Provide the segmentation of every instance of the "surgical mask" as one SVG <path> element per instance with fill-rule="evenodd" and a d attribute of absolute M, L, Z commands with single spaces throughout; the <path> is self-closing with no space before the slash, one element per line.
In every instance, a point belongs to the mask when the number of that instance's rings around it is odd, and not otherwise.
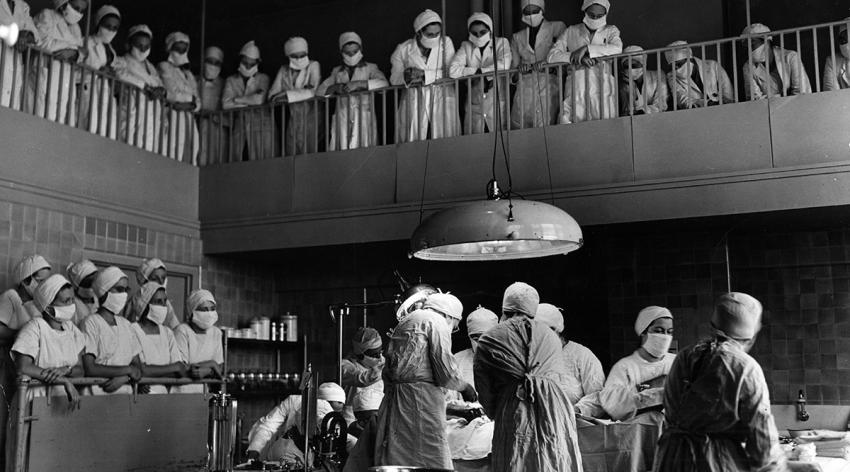
<path fill-rule="evenodd" d="M 193 315 L 192 322 L 200 329 L 205 331 L 215 325 L 218 319 L 218 315 L 216 311 L 193 311 Z"/>
<path fill-rule="evenodd" d="M 61 306 L 53 306 L 53 312 L 52 317 L 56 320 L 60 322 L 69 321 L 73 319 L 76 313 L 76 306 L 73 304 L 69 305 Z"/>
<path fill-rule="evenodd" d="M 100 27 L 97 36 L 100 41 L 105 44 L 108 44 L 112 42 L 118 31 L 113 31 L 103 27 Z"/>
<path fill-rule="evenodd" d="M 477 37 L 471 34 L 469 36 L 469 40 L 474 46 L 478 48 L 482 48 L 486 46 L 491 40 L 491 33 L 489 32 L 480 37 Z"/>
<path fill-rule="evenodd" d="M 359 64 L 363 60 L 363 55 L 361 51 L 359 51 L 351 56 L 344 54 L 342 55 L 344 64 L 350 67 L 353 67 Z"/>
<path fill-rule="evenodd" d="M 120 314 L 126 304 L 128 298 L 128 294 L 126 292 L 122 293 L 113 293 L 111 292 L 107 294 L 107 298 L 103 304 L 103 308 L 109 311 L 114 314 Z"/>
<path fill-rule="evenodd" d="M 662 358 L 668 352 L 673 339 L 671 335 L 656 333 L 648 333 L 645 341 L 642 347 L 651 355 L 656 358 Z"/>
<path fill-rule="evenodd" d="M 145 61 L 149 57 L 150 53 L 150 48 L 145 51 L 141 51 L 136 47 L 132 47 L 130 53 L 133 58 L 139 61 Z"/>
<path fill-rule="evenodd" d="M 839 47 L 840 53 L 846 58 L 850 58 L 850 43 L 844 43 L 846 44 L 841 44 Z"/>
<path fill-rule="evenodd" d="M 291 69 L 298 70 L 302 70 L 306 69 L 309 65 L 310 61 L 308 55 L 300 58 L 290 58 L 289 64 Z"/>
<path fill-rule="evenodd" d="M 382 360 L 382 358 L 380 357 L 376 357 L 364 356 L 362 360 L 361 359 L 361 364 L 370 369 L 380 364 Z"/>
<path fill-rule="evenodd" d="M 423 36 L 419 40 L 422 46 L 428 49 L 434 49 L 439 47 L 441 38 L 440 36 L 430 38 Z"/>
<path fill-rule="evenodd" d="M 29 284 L 25 284 L 24 287 L 25 291 L 31 296 L 29 297 L 33 297 L 35 289 L 38 287 L 38 282 L 35 278 L 31 278 L 31 280 Z"/>
<path fill-rule="evenodd" d="M 767 45 L 763 44 L 758 47 L 752 51 L 751 58 L 754 63 L 764 63 L 766 60 L 766 46 Z"/>
<path fill-rule="evenodd" d="M 75 9 L 68 3 L 66 7 L 63 11 L 63 16 L 66 22 L 71 25 L 79 23 L 83 16 L 83 13 L 79 12 Z"/>
<path fill-rule="evenodd" d="M 544 21 L 544 16 L 542 12 L 539 12 L 534 14 L 528 15 L 522 15 L 522 22 L 531 27 L 535 28 L 539 26 Z"/>
<path fill-rule="evenodd" d="M 188 52 L 184 53 L 179 53 L 175 51 L 171 51 L 169 54 L 169 61 L 173 64 L 177 66 L 182 66 L 189 63 Z"/>
<path fill-rule="evenodd" d="M 607 25 L 607 15 L 597 19 L 593 19 L 586 15 L 585 16 L 583 22 L 590 29 L 595 31 L 600 29 Z"/>
<path fill-rule="evenodd" d="M 208 80 L 212 80 L 216 79 L 220 75 L 221 67 L 217 65 L 205 64 L 204 71 L 205 78 Z"/>
<path fill-rule="evenodd" d="M 691 72 L 690 64 L 691 64 L 689 60 L 688 62 L 683 63 L 683 65 L 676 69 L 675 73 L 678 78 L 684 79 L 690 76 Z"/>
<path fill-rule="evenodd" d="M 644 73 L 644 69 L 642 68 L 633 68 L 627 71 L 629 76 L 632 80 L 636 80 L 640 79 L 643 75 Z"/>
<path fill-rule="evenodd" d="M 244 65 L 241 62 L 238 70 L 243 77 L 249 78 L 255 76 L 258 71 L 258 65 L 255 65 L 249 68 Z"/>
<path fill-rule="evenodd" d="M 161 305 L 149 305 L 148 308 L 147 319 L 154 323 L 158 325 L 162 325 L 166 318 L 168 310 L 167 306 Z"/>

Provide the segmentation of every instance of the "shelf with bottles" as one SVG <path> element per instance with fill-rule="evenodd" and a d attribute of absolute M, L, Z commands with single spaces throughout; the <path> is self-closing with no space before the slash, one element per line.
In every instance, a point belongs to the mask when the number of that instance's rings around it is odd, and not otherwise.
<path fill-rule="evenodd" d="M 228 347 L 260 348 L 269 349 L 280 349 L 282 350 L 299 348 L 303 346 L 302 341 L 276 341 L 260 339 L 232 338 L 227 338 L 227 343 Z"/>
<path fill-rule="evenodd" d="M 275 396 L 282 397 L 297 393 L 301 382 L 301 374 L 297 372 L 289 373 L 254 371 L 255 370 L 241 370 L 228 372 L 227 377 L 228 391 L 236 396 L 247 397 L 254 397 Z"/>

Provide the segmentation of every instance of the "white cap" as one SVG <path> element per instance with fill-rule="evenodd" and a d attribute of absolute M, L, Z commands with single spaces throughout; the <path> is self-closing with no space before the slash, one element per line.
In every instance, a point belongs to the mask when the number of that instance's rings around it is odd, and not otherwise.
<path fill-rule="evenodd" d="M 480 306 L 468 315 L 466 320 L 468 336 L 472 336 L 478 334 L 483 334 L 498 324 L 499 318 L 495 313 L 488 309 L 487 309 Z"/>
<path fill-rule="evenodd" d="M 384 395 L 381 391 L 373 388 L 362 388 L 357 391 L 352 400 L 352 407 L 354 412 L 378 410 L 383 399 Z"/>
<path fill-rule="evenodd" d="M 260 51 L 258 47 L 256 46 L 254 40 L 248 42 L 242 47 L 240 51 L 240 55 L 248 57 L 252 59 L 259 60 L 261 59 Z"/>
<path fill-rule="evenodd" d="M 459 320 L 462 318 L 463 306 L 458 298 L 448 293 L 436 293 L 429 296 L 428 297 L 423 305 L 423 309 L 430 309 L 446 316 Z"/>
<path fill-rule="evenodd" d="M 635 323 L 635 331 L 638 336 L 641 336 L 654 321 L 658 319 L 665 318 L 673 319 L 672 313 L 666 307 L 653 306 L 649 306 L 640 311 Z"/>
<path fill-rule="evenodd" d="M 564 320 L 561 309 L 550 304 L 546 303 L 539 304 L 535 320 L 545 324 L 557 333 L 562 333 L 564 329 Z"/>
<path fill-rule="evenodd" d="M 344 403 L 346 400 L 346 395 L 344 390 L 338 384 L 331 382 L 327 382 L 320 385 L 317 392 L 317 398 L 321 400 L 339 402 Z"/>

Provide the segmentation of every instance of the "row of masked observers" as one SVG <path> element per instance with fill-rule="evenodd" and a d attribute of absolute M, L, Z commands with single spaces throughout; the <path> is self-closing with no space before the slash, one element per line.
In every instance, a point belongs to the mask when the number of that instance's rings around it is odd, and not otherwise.
<path fill-rule="evenodd" d="M 167 271 L 161 259 L 144 260 L 135 274 L 140 288 L 131 296 L 128 275 L 119 268 L 111 266 L 100 269 L 88 260 L 70 264 L 65 276 L 53 272 L 51 264 L 38 254 L 23 258 L 14 272 L 15 286 L 0 295 L 0 376 L 4 403 L 14 404 L 16 372 L 50 385 L 29 388 L 27 396 L 66 396 L 72 407 L 78 407 L 81 395 L 132 394 L 134 384 L 143 377 L 207 379 L 221 379 L 223 366 L 222 333 L 216 324 L 218 318 L 214 294 L 202 289 L 193 291 L 187 298 L 185 323 L 179 324 L 167 295 Z M 196 383 L 169 387 L 162 385 L 138 385 L 139 392 L 154 394 L 204 392 L 204 385 Z M 106 378 L 103 383 L 79 389 L 70 381 L 76 377 Z M 0 409 L 0 420 L 4 425 L 9 421 L 6 409 Z"/>
<path fill-rule="evenodd" d="M 135 145 L 195 163 L 200 143 L 204 142 L 204 162 L 267 158 L 279 152 L 289 155 L 317 152 L 324 146 L 324 107 L 311 98 L 330 95 L 338 98 L 330 125 L 329 150 L 344 150 L 378 144 L 375 105 L 371 92 L 391 85 L 403 86 L 395 116 L 395 143 L 461 135 L 459 99 L 453 79 L 485 74 L 469 81 L 469 97 L 464 105 L 463 133 L 470 134 L 511 128 L 525 128 L 664 111 L 671 108 L 691 108 L 734 102 L 735 95 L 729 75 L 719 62 L 696 57 L 684 41 L 672 42 L 664 56 L 671 72 L 647 71 L 648 61 L 639 46 L 624 47 L 618 27 L 607 23 L 610 0 L 584 0 L 582 23 L 571 25 L 545 19 L 545 0 L 522 0 L 522 27 L 509 39 L 493 36 L 493 20 L 485 13 L 475 13 L 467 19 L 469 37 L 457 49 L 444 32 L 441 16 L 428 9 L 417 16 L 413 22 L 414 37 L 399 44 L 392 55 L 389 81 L 376 64 L 366 61 L 361 36 L 349 31 L 339 37 L 340 62 L 323 82 L 319 63 L 310 59 L 308 41 L 296 36 L 284 43 L 285 62 L 273 79 L 262 71 L 262 53 L 252 40 L 239 49 L 239 69 L 225 80 L 220 75 L 225 53 L 218 47 L 207 48 L 201 75 L 196 79 L 189 68 L 190 37 L 178 31 L 165 37 L 166 60 L 155 67 L 147 60 L 155 37 L 145 24 L 129 27 L 127 53 L 119 57 L 111 43 L 123 20 L 117 8 L 107 5 L 96 10 L 95 33 L 84 41 L 78 24 L 87 8 L 87 0 L 58 0 L 31 20 L 24 0 L 0 0 L 0 24 L 16 21 L 22 27 L 21 48 L 34 44 L 54 55 L 46 67 L 55 79 L 34 81 L 36 110 L 55 120 L 74 119 L 74 99 L 93 113 L 84 113 L 90 130 L 113 138 L 119 130 Z M 812 92 L 808 77 L 797 53 L 772 44 L 767 26 L 755 23 L 744 29 L 745 42 L 752 47 L 742 69 L 748 99 Z M 825 62 L 824 90 L 849 88 L 847 32 L 844 26 L 838 36 L 838 53 Z M 110 86 L 102 80 L 85 81 L 69 67 L 74 61 L 136 86 L 141 92 L 116 104 Z M 270 109 L 244 110 L 231 116 L 207 116 L 200 121 L 204 137 L 200 138 L 192 112 L 234 110 L 270 103 L 288 104 L 286 117 L 280 118 Z M 19 106 L 22 77 L 3 81 L 3 105 Z M 519 73 L 510 77 L 517 90 L 508 116 L 509 87 L 496 82 L 491 72 L 516 68 Z M 20 57 L 8 55 L 2 75 L 21 74 Z M 632 52 L 620 61 L 620 81 L 614 77 L 612 63 L 603 57 Z M 278 119 L 286 119 L 283 149 L 276 150 L 275 131 L 281 127 Z M 552 64 L 569 63 L 564 84 Z M 169 113 L 162 113 L 161 103 L 169 102 Z"/>

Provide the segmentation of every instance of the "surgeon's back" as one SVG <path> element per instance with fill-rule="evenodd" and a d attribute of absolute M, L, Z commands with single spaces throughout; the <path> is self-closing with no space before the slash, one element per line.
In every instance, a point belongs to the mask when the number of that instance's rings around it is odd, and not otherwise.
<path fill-rule="evenodd" d="M 679 353 L 673 365 L 666 383 L 664 395 L 664 408 L 667 427 L 659 442 L 654 469 L 658 472 L 688 471 L 773 470 L 784 466 L 783 454 L 778 446 L 778 435 L 771 412 L 767 386 L 761 366 L 734 341 L 721 337 L 716 337 L 687 348 Z"/>

